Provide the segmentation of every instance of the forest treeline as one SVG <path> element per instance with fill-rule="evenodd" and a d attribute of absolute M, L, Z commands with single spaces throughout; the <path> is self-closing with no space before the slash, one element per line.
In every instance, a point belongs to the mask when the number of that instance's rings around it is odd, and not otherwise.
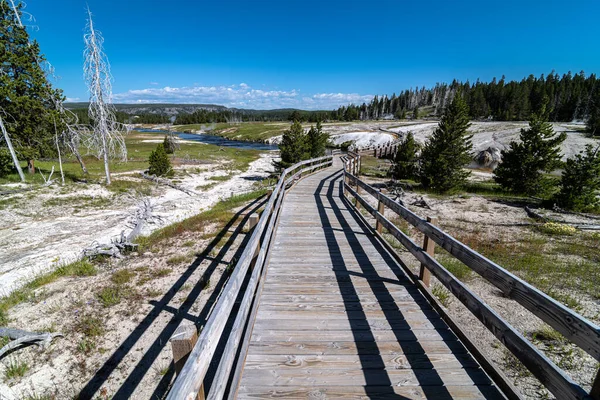
<path fill-rule="evenodd" d="M 370 103 L 340 107 L 337 111 L 334 119 L 349 120 L 363 120 L 378 119 L 391 116 L 398 118 L 412 117 L 419 108 L 429 107 L 433 116 L 441 116 L 456 94 L 460 93 L 468 106 L 470 119 L 490 119 L 502 121 L 527 120 L 532 113 L 539 112 L 546 96 L 549 100 L 550 121 L 565 122 L 576 120 L 588 120 L 592 115 L 595 107 L 600 107 L 600 85 L 595 74 L 586 75 L 583 71 L 574 75 L 570 72 L 561 76 L 553 71 L 545 77 L 544 73 L 538 78 L 532 75 L 519 81 L 507 81 L 503 76 L 499 81 L 495 78 L 490 82 L 486 83 L 478 80 L 474 83 L 454 81 L 450 84 L 440 83 L 429 89 L 424 87 L 402 91 L 399 95 L 385 96 L 375 96 Z"/>
<path fill-rule="evenodd" d="M 495 78 L 490 82 L 460 82 L 455 80 L 451 83 L 439 83 L 431 88 L 422 88 L 404 90 L 399 94 L 376 96 L 368 103 L 347 105 L 331 111 L 307 111 L 287 109 L 274 110 L 202 109 L 192 113 L 180 112 L 175 118 L 161 113 L 152 113 L 133 115 L 120 111 L 116 113 L 120 122 L 137 123 L 173 123 L 179 125 L 213 123 L 231 123 L 265 121 L 300 121 L 304 122 L 369 120 L 417 118 L 425 116 L 440 117 L 459 92 L 468 106 L 469 118 L 478 120 L 485 119 L 500 121 L 517 121 L 528 120 L 531 114 L 540 111 L 544 99 L 548 99 L 547 105 L 550 111 L 549 118 L 552 122 L 592 121 L 592 132 L 600 123 L 600 85 L 595 74 L 587 75 L 582 71 L 574 75 L 569 72 L 561 76 L 555 72 L 537 77 L 532 75 L 519 81 L 507 81 L 503 76 L 499 81 Z M 84 109 L 76 110 L 81 121 L 85 123 L 87 116 Z"/>

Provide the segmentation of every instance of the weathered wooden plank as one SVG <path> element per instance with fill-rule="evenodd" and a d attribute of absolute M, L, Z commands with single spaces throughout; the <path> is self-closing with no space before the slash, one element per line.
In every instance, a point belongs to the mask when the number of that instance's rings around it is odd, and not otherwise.
<path fill-rule="evenodd" d="M 401 341 L 455 340 L 456 338 L 452 332 L 448 330 L 414 329 L 416 330 L 376 331 L 349 331 L 345 330 L 337 331 L 331 331 L 309 332 L 300 330 L 296 331 L 264 330 L 254 331 L 251 340 L 255 342 L 262 341 L 291 341 L 295 342 L 318 341 L 353 341 L 357 342 L 370 341 L 390 341 L 394 340 Z"/>
<path fill-rule="evenodd" d="M 336 341 L 331 342 L 319 341 L 291 342 L 250 342 L 250 354 L 260 354 L 283 355 L 295 354 L 296 355 L 368 355 L 387 354 L 391 355 L 414 354 L 426 354 L 430 355 L 439 354 L 464 354 L 468 352 L 463 345 L 457 340 L 450 340 L 444 341 L 440 340 L 422 341 L 408 341 L 400 343 L 396 340 L 392 341 L 365 342 L 345 341 Z"/>
<path fill-rule="evenodd" d="M 259 311 L 302 311 L 306 312 L 321 311 L 385 311 L 388 315 L 401 314 L 404 312 L 418 312 L 424 310 L 434 310 L 427 302 L 416 303 L 411 301 L 402 303 L 380 301 L 368 303 L 362 302 L 316 303 L 260 303 Z"/>
<path fill-rule="evenodd" d="M 434 355 L 422 354 L 400 355 L 282 355 L 247 355 L 245 369 L 263 369 L 270 370 L 308 368 L 312 370 L 329 369 L 342 370 L 355 369 L 443 369 L 479 368 L 478 363 L 468 354 L 457 355 L 453 354 L 440 354 Z"/>
<path fill-rule="evenodd" d="M 361 319 L 382 318 L 390 320 L 426 320 L 432 318 L 439 318 L 439 316 L 435 311 L 425 310 L 406 310 L 400 313 L 398 312 L 391 314 L 384 311 L 307 311 L 300 310 L 289 311 L 272 311 L 259 309 L 259 317 L 265 319 L 294 319 L 299 320 L 328 318 L 333 319 L 339 319 L 350 320 Z"/>
<path fill-rule="evenodd" d="M 368 399 L 377 400 L 388 400 L 392 398 L 402 399 L 421 400 L 433 399 L 438 400 L 452 400 L 456 399 L 471 400 L 503 400 L 504 398 L 495 387 L 486 385 L 478 386 L 446 386 L 442 387 L 430 386 L 425 388 L 401 386 L 331 386 L 308 387 L 296 386 L 261 386 L 254 385 L 240 387 L 237 399 L 241 400 L 258 399 L 287 399 L 294 400 L 317 399 L 337 399 L 360 400 Z"/>
<path fill-rule="evenodd" d="M 354 385 L 361 386 L 372 385 L 379 386 L 383 385 L 400 386 L 422 386 L 464 385 L 468 386 L 477 385 L 488 385 L 492 383 L 489 378 L 481 369 L 443 369 L 439 370 L 425 369 L 401 370 L 327 370 L 295 369 L 291 370 L 281 369 L 272 370 L 252 369 L 245 370 L 241 385 L 248 384 L 264 386 L 319 386 Z"/>
<path fill-rule="evenodd" d="M 380 298 L 373 294 L 366 294 L 362 293 L 341 295 L 342 294 L 330 294 L 314 295 L 302 294 L 296 295 L 285 293 L 280 294 L 263 294 L 261 297 L 261 303 L 266 304 L 270 304 L 279 302 L 294 303 L 333 303 L 342 301 L 345 302 L 356 302 L 360 301 L 369 302 L 374 302 L 379 301 Z M 426 300 L 416 292 L 416 294 L 408 291 L 399 292 L 390 292 L 389 295 L 394 301 L 415 301 L 419 302 Z"/>
<path fill-rule="evenodd" d="M 268 330 L 290 330 L 291 327 L 296 330 L 314 331 L 318 335 L 317 331 L 328 330 L 346 330 L 350 331 L 369 330 L 390 330 L 413 329 L 447 329 L 446 324 L 440 319 L 429 319 L 425 318 L 416 320 L 396 319 L 375 318 L 359 320 L 329 319 L 320 319 L 304 320 L 290 324 L 290 320 L 282 319 L 257 318 L 254 327 L 255 331 Z"/>

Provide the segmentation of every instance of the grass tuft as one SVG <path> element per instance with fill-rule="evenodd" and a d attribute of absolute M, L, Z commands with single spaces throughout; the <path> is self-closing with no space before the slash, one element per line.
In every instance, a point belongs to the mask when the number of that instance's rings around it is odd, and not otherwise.
<path fill-rule="evenodd" d="M 24 376 L 26 372 L 30 369 L 29 365 L 27 363 L 16 358 L 11 358 L 6 366 L 5 377 L 8 379 L 20 378 Z"/>

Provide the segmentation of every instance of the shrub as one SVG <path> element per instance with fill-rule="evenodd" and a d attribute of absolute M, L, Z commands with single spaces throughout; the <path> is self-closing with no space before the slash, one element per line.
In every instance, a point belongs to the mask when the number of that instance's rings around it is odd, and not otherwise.
<path fill-rule="evenodd" d="M 409 132 L 405 139 L 399 144 L 394 161 L 395 163 L 392 173 L 396 179 L 412 179 L 415 177 L 417 170 L 417 155 L 416 155 L 418 148 L 417 143 L 415 142 L 413 134 Z"/>
<path fill-rule="evenodd" d="M 13 161 L 8 149 L 2 148 L 0 150 L 0 177 L 3 177 L 11 173 L 13 168 Z"/>
<path fill-rule="evenodd" d="M 548 113 L 543 105 L 540 114 L 533 114 L 529 123 L 529 129 L 522 129 L 520 135 L 520 142 L 512 141 L 509 150 L 502 150 L 502 162 L 494 172 L 494 179 L 504 188 L 510 191 L 530 195 L 537 195 L 548 190 L 551 182 L 542 174 L 550 172 L 559 166 L 561 157 L 560 146 L 566 138 L 566 133 L 555 134 L 552 126 L 548 121 Z"/>
<path fill-rule="evenodd" d="M 576 228 L 568 225 L 557 223 L 552 222 L 548 222 L 540 226 L 539 229 L 541 232 L 552 235 L 572 235 L 577 232 Z"/>
<path fill-rule="evenodd" d="M 176 150 L 179 150 L 179 145 L 176 140 L 175 136 L 171 133 L 164 137 L 163 145 L 166 153 L 169 154 L 174 154 Z"/>
<path fill-rule="evenodd" d="M 566 163 L 565 168 L 562 174 L 560 192 L 554 197 L 554 201 L 561 207 L 576 211 L 594 211 L 600 204 L 597 193 L 600 188 L 600 155 L 597 149 L 595 152 L 591 145 L 587 145 L 585 150 L 573 158 L 569 158 Z"/>
<path fill-rule="evenodd" d="M 164 146 L 161 142 L 157 147 L 151 154 L 149 158 L 149 168 L 148 172 L 150 175 L 161 176 L 169 176 L 173 174 L 172 166 Z"/>
<path fill-rule="evenodd" d="M 438 126 L 425 144 L 421 153 L 419 177 L 423 187 L 432 189 L 437 192 L 446 192 L 459 187 L 465 183 L 470 173 L 463 168 L 472 160 L 471 152 L 472 148 L 471 136 L 466 133 L 470 126 L 469 119 L 469 108 L 462 96 L 457 95 L 443 116 Z"/>

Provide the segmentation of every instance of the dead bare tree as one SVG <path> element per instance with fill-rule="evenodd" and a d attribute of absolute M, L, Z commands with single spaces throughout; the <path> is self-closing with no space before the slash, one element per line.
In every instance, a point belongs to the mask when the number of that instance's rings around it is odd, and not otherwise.
<path fill-rule="evenodd" d="M 110 186 L 111 180 L 109 166 L 109 159 L 119 156 L 124 160 L 128 159 L 123 130 L 130 131 L 128 126 L 117 122 L 112 101 L 112 77 L 110 73 L 110 65 L 103 49 L 103 38 L 100 32 L 95 30 L 91 12 L 88 7 L 88 15 L 87 32 L 84 36 L 85 45 L 84 58 L 84 77 L 90 93 L 90 103 L 88 113 L 92 122 L 91 132 L 88 138 L 88 148 L 95 152 L 98 157 L 103 159 L 106 177 L 106 184 Z"/>

